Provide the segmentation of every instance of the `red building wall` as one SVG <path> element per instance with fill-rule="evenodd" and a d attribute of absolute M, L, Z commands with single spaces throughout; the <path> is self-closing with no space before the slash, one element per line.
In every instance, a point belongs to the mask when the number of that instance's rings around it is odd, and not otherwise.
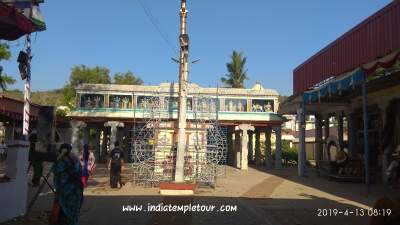
<path fill-rule="evenodd" d="M 332 76 L 336 76 L 342 73 L 353 70 L 363 64 L 371 61 L 379 57 L 383 56 L 400 48 L 400 0 L 395 0 L 365 20 L 320 51 L 295 69 L 293 73 L 293 93 L 297 94 Z"/>

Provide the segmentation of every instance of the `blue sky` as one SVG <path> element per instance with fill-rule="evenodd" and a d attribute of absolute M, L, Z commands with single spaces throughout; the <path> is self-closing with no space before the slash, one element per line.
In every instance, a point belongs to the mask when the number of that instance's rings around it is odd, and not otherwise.
<path fill-rule="evenodd" d="M 258 80 L 267 88 L 277 89 L 282 95 L 292 95 L 292 73 L 293 69 L 322 48 L 370 15 L 388 4 L 391 0 L 304 0 L 300 1 L 286 0 L 188 0 L 188 30 L 190 37 L 190 60 L 201 59 L 198 63 L 191 65 L 190 69 L 189 80 L 204 86 L 212 86 L 221 85 L 220 79 L 226 72 L 226 65 L 233 50 L 242 51 L 247 58 L 247 68 L 250 79 L 245 84 L 249 88 Z M 178 56 L 179 10 L 180 0 L 141 0 L 153 16 L 154 20 L 170 44 L 165 41 L 150 21 L 137 0 L 100 1 L 96 0 L 70 0 L 66 1 L 46 0 L 41 9 L 47 24 L 47 30 L 33 35 L 32 90 L 43 90 L 60 88 L 68 81 L 70 70 L 75 65 L 84 64 L 90 66 L 105 66 L 111 70 L 111 74 L 130 70 L 143 79 L 146 84 L 156 84 L 167 81 L 178 81 L 178 65 L 169 58 Z M 12 88 L 22 89 L 23 85 L 19 78 L 16 60 L 19 50 L 24 49 L 24 37 L 18 41 L 10 42 L 13 56 L 9 62 L 2 62 L 6 73 L 17 78 L 18 82 Z"/>

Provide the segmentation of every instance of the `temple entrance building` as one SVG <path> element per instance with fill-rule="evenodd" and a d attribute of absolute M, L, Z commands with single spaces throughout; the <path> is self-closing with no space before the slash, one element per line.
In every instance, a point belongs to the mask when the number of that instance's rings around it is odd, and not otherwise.
<path fill-rule="evenodd" d="M 172 135 L 177 117 L 178 101 L 178 85 L 173 83 L 162 83 L 158 86 L 99 84 L 83 84 L 77 88 L 76 108 L 67 116 L 71 118 L 72 136 L 72 143 L 76 152 L 84 142 L 90 144 L 95 151 L 95 155 L 101 160 L 106 160 L 107 152 L 114 147 L 114 142 L 119 141 L 127 152 L 125 161 L 135 161 L 135 155 L 141 148 L 136 146 L 140 136 L 140 140 L 149 139 L 145 142 L 150 145 L 162 143 L 166 147 L 173 149 L 177 139 Z M 279 106 L 277 90 L 265 89 L 258 83 L 252 89 L 223 88 L 206 88 L 190 83 L 188 87 L 187 110 L 187 139 L 189 144 L 204 140 L 204 148 L 210 148 L 211 144 L 210 137 L 217 136 L 222 139 L 224 146 L 220 147 L 221 151 L 218 164 L 228 164 L 244 170 L 248 169 L 248 162 L 253 162 L 260 166 L 262 162 L 267 168 L 272 168 L 275 160 L 275 168 L 281 168 L 281 124 L 286 120 L 277 113 Z M 157 136 L 140 134 L 141 130 L 149 128 L 149 121 L 158 126 Z M 204 125 L 206 120 L 208 124 L 218 124 L 218 133 L 209 130 L 209 125 Z M 275 143 L 276 159 L 272 159 L 271 153 L 272 143 Z M 163 173 L 169 173 L 166 165 Z M 201 168 L 193 166 L 192 170 Z"/>

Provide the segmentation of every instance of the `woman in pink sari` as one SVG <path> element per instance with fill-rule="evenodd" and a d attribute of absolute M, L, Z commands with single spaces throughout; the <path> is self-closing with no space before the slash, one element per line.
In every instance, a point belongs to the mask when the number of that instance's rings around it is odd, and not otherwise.
<path fill-rule="evenodd" d="M 83 187 L 86 189 L 89 176 L 93 174 L 94 173 L 95 165 L 95 158 L 93 152 L 89 150 L 89 146 L 86 144 L 85 144 L 81 153 L 80 158 L 80 162 L 82 170 L 81 180 L 82 180 Z"/>

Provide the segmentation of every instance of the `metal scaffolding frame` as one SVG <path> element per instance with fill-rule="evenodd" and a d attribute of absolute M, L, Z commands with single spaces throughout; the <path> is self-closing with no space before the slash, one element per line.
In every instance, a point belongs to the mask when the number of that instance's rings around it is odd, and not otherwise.
<path fill-rule="evenodd" d="M 166 124 L 171 123 L 171 111 L 168 106 L 175 105 L 168 101 L 174 101 L 174 98 L 167 98 L 152 96 L 147 98 L 143 106 L 143 125 L 134 125 L 131 154 L 133 163 L 133 179 L 135 184 L 147 186 L 156 186 L 161 182 L 169 182 L 174 180 L 176 157 L 176 144 L 171 145 L 163 142 L 162 132 Z M 187 131 L 193 133 L 192 140 L 187 144 L 185 153 L 184 174 L 185 181 L 189 181 L 214 186 L 218 177 L 222 177 L 226 175 L 225 166 L 227 159 L 227 152 L 226 129 L 220 126 L 218 122 L 218 100 L 205 96 L 196 93 L 192 98 L 192 110 L 187 114 L 193 117 L 189 119 L 191 128 Z M 205 140 L 201 141 L 203 137 Z"/>

